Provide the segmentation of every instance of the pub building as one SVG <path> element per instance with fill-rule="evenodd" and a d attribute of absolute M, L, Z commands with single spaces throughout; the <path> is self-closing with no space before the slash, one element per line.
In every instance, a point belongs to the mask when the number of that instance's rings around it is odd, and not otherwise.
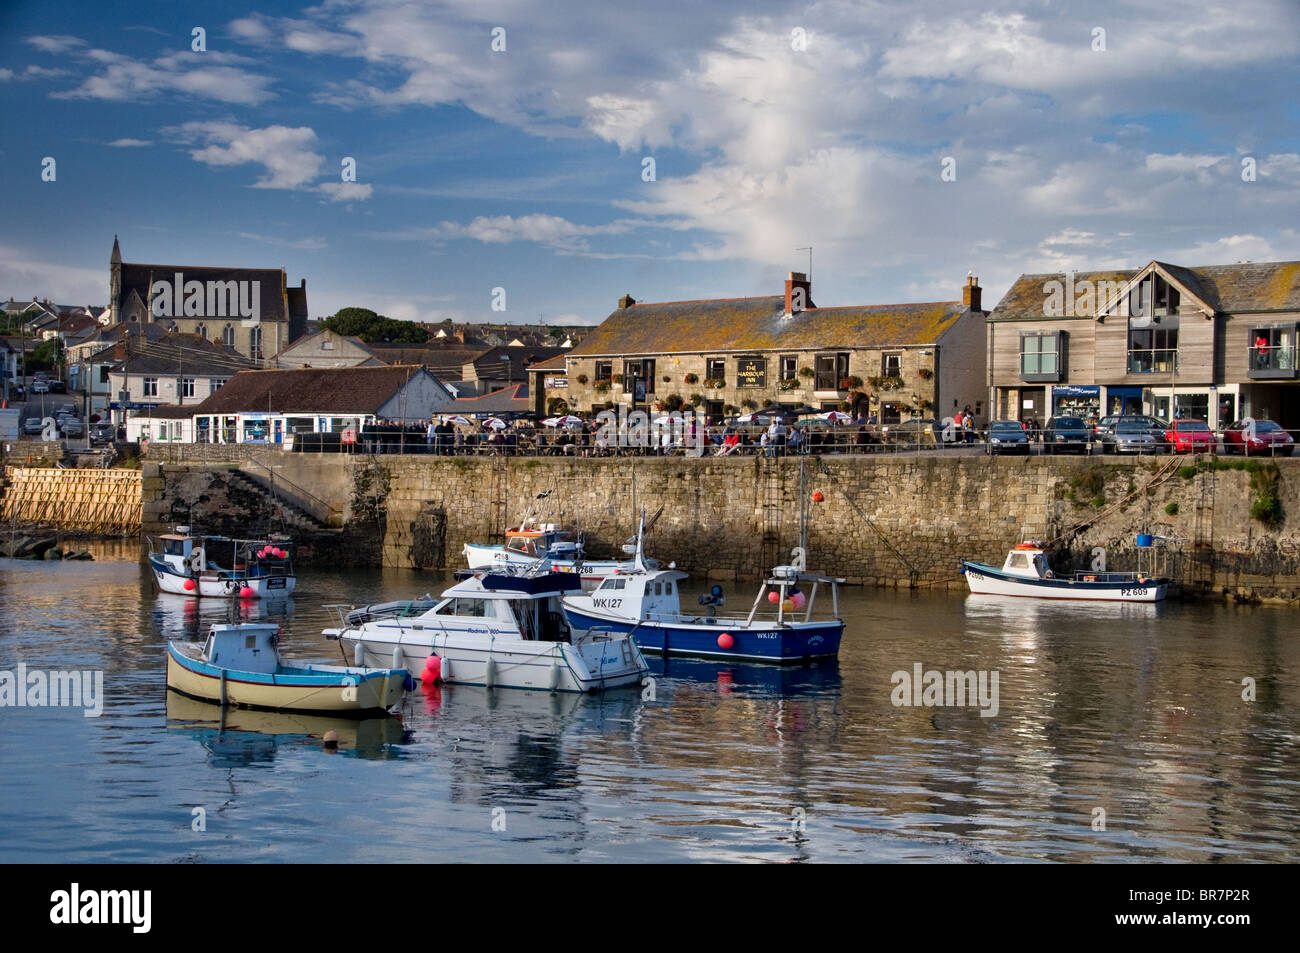
<path fill-rule="evenodd" d="M 651 411 L 694 409 L 713 418 L 755 411 L 790 411 L 807 406 L 822 410 L 842 410 L 886 424 L 917 417 L 941 419 L 969 406 L 982 424 L 986 397 L 985 320 L 977 278 L 968 277 L 960 300 L 921 303 L 819 307 L 812 300 L 811 282 L 804 273 L 790 272 L 782 295 L 640 304 L 627 294 L 604 322 L 568 353 L 530 367 L 536 411 L 553 414 L 562 405 L 572 412 L 593 413 L 618 407 Z"/>
<path fill-rule="evenodd" d="M 1061 274 L 1022 274 L 988 316 L 989 402 L 998 418 L 1044 421 L 1053 414 L 1089 417 L 1135 414 L 1203 420 L 1216 430 L 1243 418 L 1272 419 L 1288 429 L 1300 429 L 1300 377 L 1297 370 L 1296 337 L 1300 322 L 1300 262 L 1292 261 L 1186 267 L 1154 261 L 1141 268 Z"/>

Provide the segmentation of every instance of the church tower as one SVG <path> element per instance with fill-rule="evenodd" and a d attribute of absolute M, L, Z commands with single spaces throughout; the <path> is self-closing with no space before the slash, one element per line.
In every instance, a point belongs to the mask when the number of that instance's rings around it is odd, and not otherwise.
<path fill-rule="evenodd" d="M 122 259 L 117 236 L 115 234 L 110 261 L 110 293 L 109 306 L 111 310 L 110 319 L 110 325 L 117 324 L 121 319 L 121 273 Z"/>

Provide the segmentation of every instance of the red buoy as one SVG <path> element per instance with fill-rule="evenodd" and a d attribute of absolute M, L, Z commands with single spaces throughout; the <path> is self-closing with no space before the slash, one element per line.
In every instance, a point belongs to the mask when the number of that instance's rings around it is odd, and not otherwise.
<path fill-rule="evenodd" d="M 254 597 L 255 593 L 254 589 L 250 587 L 245 586 L 240 589 L 239 597 L 246 599 Z"/>
<path fill-rule="evenodd" d="M 815 491 L 812 496 L 813 502 L 821 502 L 824 500 L 824 496 L 821 491 Z"/>
<path fill-rule="evenodd" d="M 192 591 L 196 588 L 196 584 L 195 580 L 191 578 L 187 578 L 183 584 L 183 588 L 188 591 Z"/>
<path fill-rule="evenodd" d="M 735 643 L 733 636 L 727 633 L 721 633 L 717 639 L 717 643 L 720 648 L 725 650 L 729 650 L 733 648 Z"/>
<path fill-rule="evenodd" d="M 421 681 L 427 685 L 433 684 L 438 681 L 441 675 L 441 658 L 436 655 L 431 655 L 427 658 L 425 667 L 421 674 Z"/>

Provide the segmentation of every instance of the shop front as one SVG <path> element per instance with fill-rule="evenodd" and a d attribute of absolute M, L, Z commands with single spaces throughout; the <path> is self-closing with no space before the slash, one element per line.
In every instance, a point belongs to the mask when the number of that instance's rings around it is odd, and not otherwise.
<path fill-rule="evenodd" d="M 1101 416 L 1101 388 L 1097 385 L 1059 385 L 1052 388 L 1052 416 L 1077 416 L 1087 421 Z"/>
<path fill-rule="evenodd" d="M 1106 388 L 1105 403 L 1105 413 L 1101 416 L 1113 416 L 1140 415 L 1145 413 L 1142 387 L 1123 387 L 1113 386 Z"/>

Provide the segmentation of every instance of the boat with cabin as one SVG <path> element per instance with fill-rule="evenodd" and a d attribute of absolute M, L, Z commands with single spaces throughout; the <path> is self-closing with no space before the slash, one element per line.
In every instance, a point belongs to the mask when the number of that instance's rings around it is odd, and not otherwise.
<path fill-rule="evenodd" d="M 399 703 L 409 677 L 405 669 L 382 669 L 315 663 L 285 663 L 278 654 L 280 627 L 272 623 L 212 624 L 205 642 L 182 643 L 169 641 L 167 649 L 167 688 L 191 698 L 223 705 L 288 712 L 360 715 L 381 713 Z"/>
<path fill-rule="evenodd" d="M 971 593 L 1065 600 L 1092 600 L 1143 603 L 1157 602 L 1165 598 L 1169 583 L 1168 577 L 1145 570 L 1143 552 L 1153 548 L 1158 538 L 1141 533 L 1137 538 L 1139 569 L 1134 572 L 1085 571 L 1059 576 L 1051 570 L 1040 542 L 1022 542 L 1009 552 L 1001 568 L 969 560 L 962 560 L 961 569 Z"/>
<path fill-rule="evenodd" d="M 586 630 L 571 625 L 561 606 L 562 596 L 581 590 L 581 581 L 574 572 L 507 566 L 492 571 L 470 572 L 435 599 L 425 598 L 366 607 L 330 606 L 340 617 L 340 626 L 324 630 L 325 638 L 340 641 L 357 664 L 393 665 L 430 681 L 563 692 L 586 692 L 639 684 L 649 668 L 632 638 L 601 628 Z"/>
<path fill-rule="evenodd" d="M 554 571 L 577 573 L 582 580 L 584 588 L 594 588 L 604 579 L 616 572 L 632 568 L 629 560 L 586 558 L 582 534 L 534 515 L 531 507 L 519 525 L 506 530 L 504 544 L 466 543 L 462 549 L 470 570 L 495 570 L 507 566 L 536 568 L 548 565 Z M 630 554 L 634 552 L 638 540 L 634 537 L 624 545 L 624 552 Z M 536 497 L 539 501 L 548 497 L 553 492 L 548 490 Z M 648 564 L 658 566 L 654 560 L 647 560 Z"/>
<path fill-rule="evenodd" d="M 160 535 L 156 548 L 153 538 L 149 539 L 150 551 L 147 558 L 155 580 L 161 592 L 179 595 L 207 597 L 277 598 L 289 596 L 297 585 L 291 557 L 289 537 L 275 533 L 261 539 L 238 539 L 221 536 L 206 536 L 192 533 L 189 526 L 177 526 L 175 533 Z"/>
<path fill-rule="evenodd" d="M 812 573 L 790 565 L 776 567 L 764 581 L 747 615 L 722 616 L 716 611 L 725 604 L 725 595 L 718 585 L 698 600 L 709 612 L 703 616 L 682 611 L 678 583 L 689 575 L 677 570 L 644 567 L 610 576 L 591 592 L 566 595 L 562 604 L 572 624 L 579 627 L 632 635 L 643 652 L 759 662 L 796 663 L 836 657 L 845 627 L 838 608 L 838 586 L 846 580 Z M 830 586 L 831 615 L 816 617 L 817 595 L 821 586 Z"/>

